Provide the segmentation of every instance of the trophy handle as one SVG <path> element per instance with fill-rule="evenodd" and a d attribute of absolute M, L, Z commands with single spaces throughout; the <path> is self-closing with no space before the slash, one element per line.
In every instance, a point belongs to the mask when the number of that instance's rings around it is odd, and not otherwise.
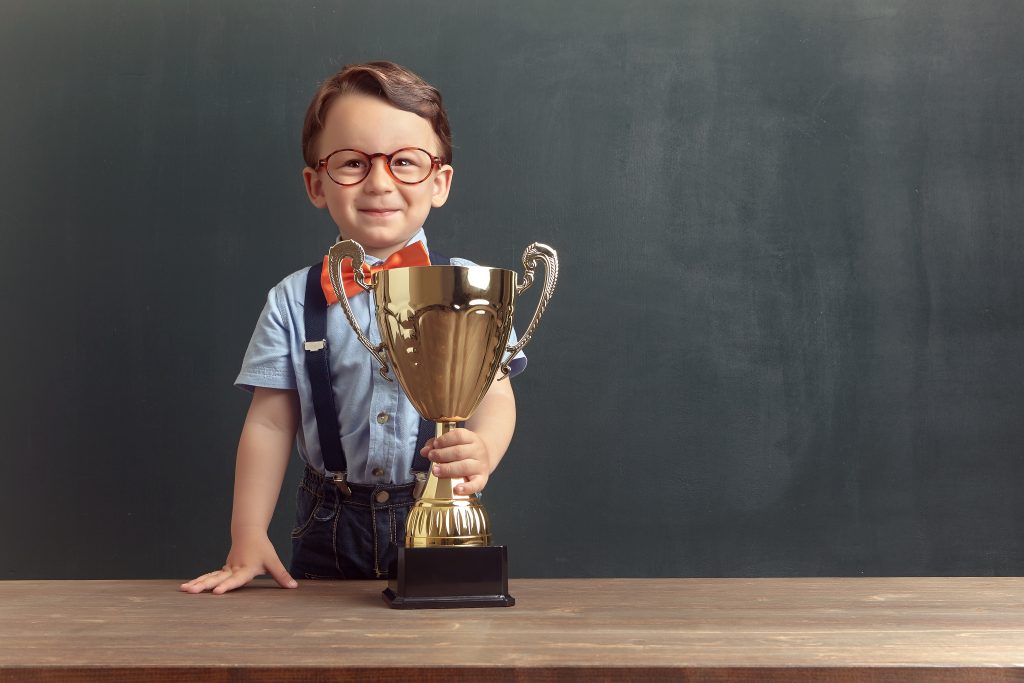
<path fill-rule="evenodd" d="M 330 280 L 336 296 L 342 307 L 347 320 L 360 342 L 381 365 L 380 372 L 381 376 L 388 381 L 394 381 L 389 375 L 389 368 L 384 351 L 385 347 L 383 342 L 376 346 L 372 344 L 359 327 L 354 317 L 341 279 L 340 270 L 341 262 L 346 258 L 351 258 L 352 262 L 354 280 L 356 284 L 370 294 L 372 287 L 366 283 L 362 268 L 365 258 L 365 253 L 361 245 L 352 240 L 338 241 L 328 251 L 328 265 Z"/>
<path fill-rule="evenodd" d="M 543 261 L 545 266 L 545 276 L 544 287 L 542 291 L 532 318 L 526 330 L 519 339 L 517 344 L 506 348 L 508 359 L 500 366 L 501 374 L 500 380 L 505 379 L 509 375 L 511 359 L 523 349 L 529 342 L 536 327 L 545 311 L 556 285 L 558 276 L 558 259 L 556 251 L 551 246 L 536 242 L 529 245 L 524 252 L 522 260 L 524 267 L 523 280 L 516 290 L 516 298 L 531 286 L 534 280 L 534 274 L 538 260 Z"/>

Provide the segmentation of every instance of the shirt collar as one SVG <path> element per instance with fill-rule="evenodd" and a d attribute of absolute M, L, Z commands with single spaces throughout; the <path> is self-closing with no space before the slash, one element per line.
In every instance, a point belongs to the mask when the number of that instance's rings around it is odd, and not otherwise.
<path fill-rule="evenodd" d="M 418 241 L 423 243 L 424 248 L 428 248 L 424 227 L 421 227 L 409 240 L 404 246 L 408 246 Z M 365 263 L 371 266 L 381 263 L 383 260 L 369 254 L 366 254 L 365 259 Z"/>

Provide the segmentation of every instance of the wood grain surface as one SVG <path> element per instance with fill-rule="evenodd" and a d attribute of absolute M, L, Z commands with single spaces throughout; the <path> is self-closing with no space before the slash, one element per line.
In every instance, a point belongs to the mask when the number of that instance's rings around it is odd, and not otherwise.
<path fill-rule="evenodd" d="M 387 609 L 380 597 L 384 582 L 303 582 L 298 590 L 282 590 L 265 580 L 224 596 L 183 594 L 174 581 L 0 581 L 0 681 L 170 680 L 379 681 L 669 680 L 986 681 L 1024 680 L 1024 578 L 803 578 L 799 579 L 606 579 L 514 580 L 510 588 L 518 603 L 512 608 L 405 611 Z"/>

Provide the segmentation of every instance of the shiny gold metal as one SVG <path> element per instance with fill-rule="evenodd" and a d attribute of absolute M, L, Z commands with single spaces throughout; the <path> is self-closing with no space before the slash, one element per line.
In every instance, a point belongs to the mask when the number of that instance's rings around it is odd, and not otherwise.
<path fill-rule="evenodd" d="M 517 274 L 511 270 L 473 266 L 425 266 L 398 268 L 376 272 L 368 285 L 361 270 L 365 254 L 360 244 L 349 240 L 336 243 L 329 251 L 328 262 L 332 285 L 349 323 L 363 345 L 381 365 L 380 374 L 388 380 L 391 367 L 406 395 L 423 417 L 437 423 L 436 436 L 441 436 L 472 415 L 500 370 L 502 380 L 509 372 L 508 359 L 527 346 L 557 283 L 558 263 L 556 251 L 538 242 L 528 246 L 523 256 L 525 271 L 522 284 L 517 284 Z M 416 488 L 423 490 L 407 520 L 406 547 L 484 545 L 490 544 L 489 519 L 477 496 L 456 494 L 453 489 L 465 480 L 438 478 L 431 473 L 424 484 L 418 480 Z M 356 283 L 374 296 L 382 342 L 374 347 L 355 321 L 340 277 L 340 263 L 351 257 Z M 530 323 L 517 345 L 508 346 L 516 297 L 532 285 L 537 261 L 545 263 L 545 285 Z"/>
<path fill-rule="evenodd" d="M 455 493 L 453 488 L 464 482 L 463 478 L 438 478 L 432 473 L 428 476 L 422 496 L 418 498 L 409 514 L 406 527 L 405 546 L 411 547 L 489 545 L 491 541 L 489 518 L 478 497 Z M 455 423 L 439 422 L 436 428 L 437 437 L 455 428 Z"/>
<path fill-rule="evenodd" d="M 337 298 L 342 306 L 347 320 L 361 343 L 381 365 L 380 372 L 383 378 L 389 381 L 393 381 L 388 372 L 388 366 L 384 354 L 384 342 L 374 347 L 365 335 L 356 322 L 341 280 L 340 265 L 345 256 L 352 259 L 354 271 L 354 280 L 360 287 L 369 292 L 371 288 L 365 281 L 362 266 L 365 257 L 365 253 L 361 245 L 351 239 L 335 243 L 328 252 L 329 276 Z"/>
<path fill-rule="evenodd" d="M 539 259 L 545 264 L 545 283 L 535 311 L 530 323 L 516 345 L 507 350 L 507 361 L 500 367 L 502 374 L 501 379 L 505 379 L 510 372 L 509 363 L 513 357 L 527 345 L 531 339 L 536 327 L 545 311 L 557 283 L 558 273 L 558 262 L 557 253 L 550 247 L 544 244 L 535 242 L 529 245 L 523 255 L 522 260 L 524 267 L 523 283 L 516 288 L 516 296 L 520 295 L 531 286 L 534 280 L 534 272 Z"/>
<path fill-rule="evenodd" d="M 501 362 L 512 327 L 516 272 L 508 270 L 479 267 L 428 266 L 392 269 L 375 274 L 373 290 L 377 306 L 377 320 L 391 366 L 411 402 L 426 419 L 436 422 L 457 422 L 466 420 L 473 412 L 488 389 Z"/>

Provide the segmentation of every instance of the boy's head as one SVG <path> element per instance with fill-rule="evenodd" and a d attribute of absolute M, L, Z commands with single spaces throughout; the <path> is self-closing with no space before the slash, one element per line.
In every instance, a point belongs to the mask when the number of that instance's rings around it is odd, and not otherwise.
<path fill-rule="evenodd" d="M 397 109 L 416 114 L 430 123 L 440 143 L 440 155 L 443 163 L 450 164 L 452 160 L 452 138 L 447 113 L 444 108 L 440 92 L 417 75 L 399 65 L 384 61 L 348 65 L 321 85 L 307 109 L 302 134 L 302 149 L 306 166 L 314 167 L 319 158 L 314 147 L 323 128 L 329 107 L 337 97 L 346 94 L 361 94 L 382 99 Z"/>
<path fill-rule="evenodd" d="M 306 164 L 303 174 L 309 199 L 316 207 L 328 209 L 342 236 L 360 242 L 369 254 L 383 258 L 403 247 L 421 226 L 431 207 L 440 207 L 447 199 L 453 172 L 451 165 L 451 132 L 439 92 L 410 71 L 387 61 L 348 66 L 320 86 L 307 111 L 302 136 L 303 153 Z"/>

